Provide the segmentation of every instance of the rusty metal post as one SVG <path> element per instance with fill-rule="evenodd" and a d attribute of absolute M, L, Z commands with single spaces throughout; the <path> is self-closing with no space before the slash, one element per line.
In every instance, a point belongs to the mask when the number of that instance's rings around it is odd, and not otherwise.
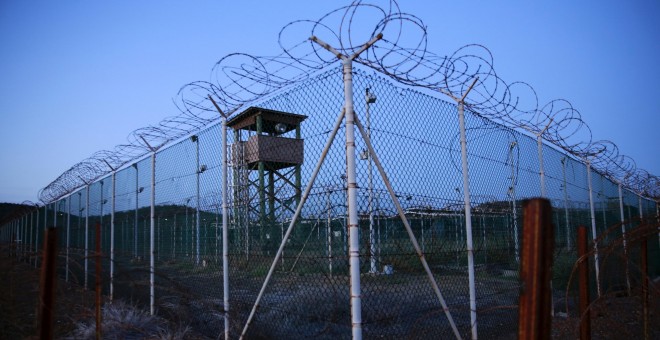
<path fill-rule="evenodd" d="M 644 339 L 649 339 L 649 302 L 648 279 L 648 269 L 647 238 L 648 237 L 644 236 L 641 241 L 641 261 L 640 266 L 642 278 L 642 293 L 643 315 L 643 323 Z"/>
<path fill-rule="evenodd" d="M 46 229 L 43 251 L 43 255 L 41 275 L 40 314 L 40 339 L 53 339 L 53 326 L 52 322 L 53 308 L 55 301 L 56 266 L 57 248 L 57 231 L 55 227 L 50 227 Z"/>
<path fill-rule="evenodd" d="M 521 292 L 519 300 L 519 326 L 518 339 L 550 339 L 551 329 L 551 289 L 550 282 L 552 274 L 552 265 L 554 245 L 554 232 L 552 222 L 552 210 L 550 202 L 546 199 L 533 199 L 524 203 L 523 212 L 523 234 L 521 258 Z"/>
<path fill-rule="evenodd" d="M 95 293 L 96 301 L 95 305 L 96 313 L 96 339 L 98 340 L 102 339 L 102 319 L 101 315 L 102 295 L 101 270 L 101 224 L 97 222 L 96 225 L 96 233 L 95 237 L 96 241 L 96 261 L 95 265 L 96 269 Z"/>
<path fill-rule="evenodd" d="M 587 340 L 591 338 L 591 327 L 589 305 L 590 305 L 589 290 L 589 275 L 588 270 L 589 260 L 588 251 L 587 228 L 584 226 L 579 226 L 577 239 L 578 263 L 579 305 L 580 327 L 580 340 Z"/>

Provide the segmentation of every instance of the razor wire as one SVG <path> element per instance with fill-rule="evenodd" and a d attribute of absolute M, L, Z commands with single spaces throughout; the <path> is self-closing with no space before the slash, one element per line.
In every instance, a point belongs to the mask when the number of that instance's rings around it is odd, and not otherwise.
<path fill-rule="evenodd" d="M 456 95 L 464 92 L 474 79 L 479 79 L 465 101 L 467 108 L 484 117 L 541 137 L 579 160 L 589 160 L 595 170 L 643 196 L 656 199 L 660 196 L 660 178 L 636 166 L 632 159 L 620 153 L 616 144 L 610 141 L 593 141 L 589 127 L 576 109 L 568 100 L 556 99 L 542 105 L 533 86 L 523 82 L 506 82 L 495 72 L 493 55 L 487 47 L 476 44 L 462 46 L 452 53 L 444 56 L 428 50 L 427 28 L 419 17 L 402 11 L 396 0 L 377 1 L 371 2 L 358 0 L 328 13 L 316 20 L 299 20 L 288 23 L 281 30 L 277 39 L 282 52 L 274 56 L 254 56 L 243 53 L 234 53 L 221 58 L 212 69 L 210 80 L 192 82 L 180 88 L 175 104 L 179 111 L 178 115 L 166 118 L 158 124 L 138 129 L 129 134 L 127 144 L 118 145 L 114 150 L 98 152 L 71 167 L 39 192 L 39 199 L 47 203 L 56 200 L 101 177 L 146 155 L 153 147 L 165 145 L 219 120 L 216 109 L 207 98 L 211 95 L 224 113 L 231 114 L 243 105 L 268 96 L 280 89 L 303 80 L 334 63 L 336 59 L 309 40 L 310 35 L 322 37 L 340 53 L 350 55 L 361 47 L 360 43 L 383 33 L 384 38 L 375 43 L 373 47 L 354 60 L 359 63 L 386 75 L 402 84 Z"/>

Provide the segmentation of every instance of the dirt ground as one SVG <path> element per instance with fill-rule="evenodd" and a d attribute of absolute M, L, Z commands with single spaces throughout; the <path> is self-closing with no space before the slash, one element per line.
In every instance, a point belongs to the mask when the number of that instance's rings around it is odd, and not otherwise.
<path fill-rule="evenodd" d="M 657 287 L 649 296 L 649 307 L 646 336 L 644 330 L 644 316 L 640 292 L 633 291 L 630 297 L 626 296 L 620 292 L 608 294 L 601 299 L 592 302 L 591 321 L 592 339 L 660 339 L 660 311 Z M 558 316 L 554 318 L 552 334 L 554 339 L 574 339 L 579 338 L 579 318 L 575 315 L 571 317 Z"/>
<path fill-rule="evenodd" d="M 33 259 L 8 256 L 9 252 L 0 250 L 0 339 L 39 339 L 38 312 L 40 269 L 36 268 Z M 188 324 L 149 315 L 149 311 L 140 309 L 129 302 L 119 301 L 109 304 L 104 300 L 103 318 L 104 328 L 103 339 L 207 339 L 188 326 Z M 62 280 L 58 280 L 56 286 L 55 309 L 53 313 L 53 333 L 55 339 L 95 339 L 95 312 L 94 307 L 95 295 L 92 290 L 85 290 L 74 285 L 67 284 Z"/>
<path fill-rule="evenodd" d="M 37 338 L 37 306 L 39 295 L 39 269 L 35 268 L 34 261 L 25 258 L 9 257 L 7 251 L 2 251 L 0 255 L 0 328 L 0 339 L 14 339 Z M 90 306 L 93 296 L 88 292 L 58 284 L 56 302 L 54 314 L 54 335 L 59 338 L 71 332 L 77 321 L 89 316 L 83 306 Z"/>
<path fill-rule="evenodd" d="M 0 251 L 0 339 L 23 339 L 38 338 L 37 319 L 37 307 L 39 287 L 39 271 L 29 259 L 10 257 L 7 251 Z M 613 293 L 600 300 L 594 302 L 592 310 L 592 339 L 644 339 L 644 323 L 640 292 L 634 291 L 631 297 Z M 56 338 L 80 338 L 80 325 L 85 323 L 89 329 L 93 315 L 93 292 L 66 285 L 60 280 L 57 287 L 56 306 L 54 324 L 54 333 Z M 207 338 L 195 331 L 193 319 L 186 325 L 182 325 L 179 319 L 177 325 L 169 325 L 171 329 L 179 330 L 168 335 L 161 331 L 169 327 L 163 323 L 173 323 L 159 318 L 158 325 L 159 333 L 150 335 L 134 331 L 132 338 L 165 338 L 198 339 Z M 554 339 L 575 339 L 578 335 L 578 320 L 574 310 L 565 315 L 565 310 L 557 310 L 557 315 L 554 319 L 552 334 Z M 648 339 L 660 339 L 660 317 L 657 288 L 652 283 L 650 295 L 650 307 L 648 315 Z M 515 339 L 515 334 L 508 332 L 504 334 L 480 334 L 484 338 Z"/>

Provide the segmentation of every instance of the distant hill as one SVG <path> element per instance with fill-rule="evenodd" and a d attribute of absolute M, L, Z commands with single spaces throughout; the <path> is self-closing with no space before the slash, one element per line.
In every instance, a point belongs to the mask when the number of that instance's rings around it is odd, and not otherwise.
<path fill-rule="evenodd" d="M 8 203 L 0 203 L 0 225 L 10 221 L 16 216 L 29 209 L 34 207 L 24 204 Z"/>

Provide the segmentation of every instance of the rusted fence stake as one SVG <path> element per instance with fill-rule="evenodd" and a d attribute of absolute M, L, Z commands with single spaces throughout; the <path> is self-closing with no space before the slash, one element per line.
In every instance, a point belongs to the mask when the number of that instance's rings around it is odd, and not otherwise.
<path fill-rule="evenodd" d="M 642 278 L 642 293 L 643 315 L 643 323 L 644 339 L 649 339 L 649 329 L 648 325 L 649 321 L 649 303 L 648 280 L 648 267 L 647 240 L 646 236 L 641 239 L 641 261 L 640 266 Z"/>
<path fill-rule="evenodd" d="M 590 303 L 589 290 L 589 264 L 588 249 L 587 228 L 584 226 L 579 226 L 577 239 L 579 264 L 578 265 L 579 302 L 580 332 L 580 340 L 587 340 L 591 338 L 591 324 L 589 307 Z"/>
<path fill-rule="evenodd" d="M 550 282 L 551 278 L 554 242 L 554 235 L 552 221 L 552 209 L 549 201 L 545 199 L 532 199 L 524 204 L 523 210 L 523 234 L 521 258 L 521 292 L 519 300 L 519 326 L 518 339 L 550 339 L 551 332 L 551 320 L 550 313 L 552 304 Z"/>
<path fill-rule="evenodd" d="M 101 310 L 102 300 L 101 267 L 101 227 L 100 223 L 96 223 L 96 233 L 95 237 L 96 241 L 96 253 L 95 257 L 96 263 L 95 262 L 96 267 L 95 288 L 96 302 L 95 306 L 96 310 L 96 339 L 98 340 L 102 339 L 102 319 Z"/>
<path fill-rule="evenodd" d="M 40 339 L 53 339 L 53 325 L 52 320 L 53 312 L 56 277 L 57 238 L 57 229 L 53 227 L 46 228 L 43 256 L 41 276 L 40 316 Z"/>

